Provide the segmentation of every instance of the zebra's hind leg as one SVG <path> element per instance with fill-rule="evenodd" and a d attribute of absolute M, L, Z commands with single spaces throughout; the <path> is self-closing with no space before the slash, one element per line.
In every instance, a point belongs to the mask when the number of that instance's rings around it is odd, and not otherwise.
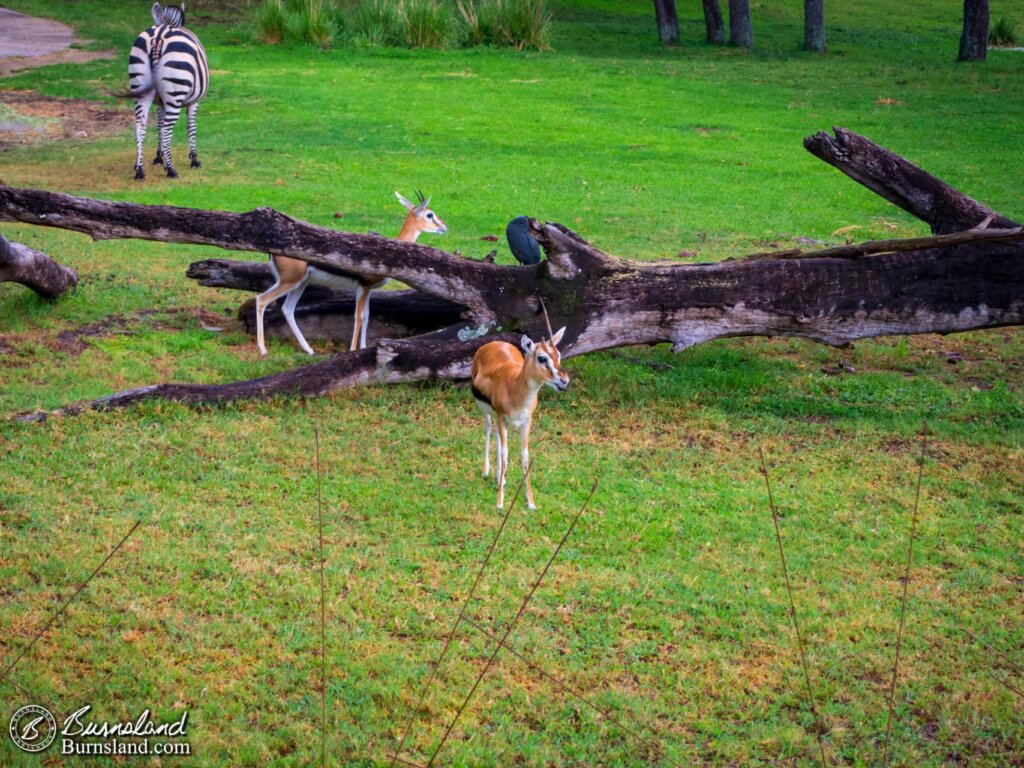
<path fill-rule="evenodd" d="M 164 114 L 164 110 L 158 101 L 156 105 L 157 115 L 157 124 L 158 138 L 162 129 Z M 158 144 L 157 152 L 152 162 L 153 165 L 157 165 L 162 164 L 163 160 Z"/>
<path fill-rule="evenodd" d="M 171 154 L 171 140 L 173 129 L 177 121 L 180 112 L 180 108 L 176 106 L 170 106 L 165 103 L 164 107 L 162 123 L 160 129 L 160 154 L 162 158 L 164 167 L 169 178 L 175 178 L 179 175 L 173 166 Z"/>
<path fill-rule="evenodd" d="M 148 93 L 137 96 L 135 107 L 135 113 L 137 152 L 137 158 L 135 166 L 135 180 L 144 180 L 145 176 L 143 165 L 143 143 L 145 136 L 149 110 L 154 98 L 154 93 Z"/>
<path fill-rule="evenodd" d="M 198 158 L 197 152 L 196 135 L 196 118 L 198 102 L 189 105 L 187 113 L 187 123 L 189 139 L 189 151 L 190 163 L 192 168 L 200 168 L 201 164 Z"/>

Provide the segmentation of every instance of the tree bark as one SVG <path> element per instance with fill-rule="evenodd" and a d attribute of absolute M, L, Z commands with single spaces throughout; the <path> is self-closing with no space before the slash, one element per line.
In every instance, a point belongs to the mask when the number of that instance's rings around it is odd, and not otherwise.
<path fill-rule="evenodd" d="M 987 56 L 990 17 L 988 0 L 964 0 L 963 26 L 958 57 L 958 61 L 984 61 Z"/>
<path fill-rule="evenodd" d="M 78 276 L 75 271 L 58 263 L 46 254 L 19 243 L 8 241 L 0 234 L 0 282 L 17 282 L 29 288 L 44 298 L 55 298 L 77 286 Z"/>
<path fill-rule="evenodd" d="M 703 0 L 703 7 L 706 25 L 707 42 L 720 45 L 725 44 L 726 40 L 723 16 L 721 12 L 718 0 Z"/>
<path fill-rule="evenodd" d="M 868 243 L 809 253 L 793 251 L 709 264 L 636 263 L 605 254 L 560 225 L 531 221 L 531 230 L 547 254 L 536 266 L 503 266 L 461 258 L 424 246 L 313 227 L 268 209 L 241 214 L 98 201 L 39 191 L 0 187 L 0 219 L 62 227 L 91 234 L 94 238 L 131 237 L 219 245 L 226 248 L 283 253 L 327 268 L 391 275 L 418 289 L 463 307 L 462 319 L 438 330 L 402 340 L 383 340 L 375 347 L 252 381 L 218 385 L 162 385 L 132 390 L 83 406 L 96 408 L 115 407 L 154 397 L 200 402 L 287 394 L 314 395 L 365 383 L 467 378 L 473 353 L 484 341 L 545 333 L 539 299 L 545 302 L 553 327 L 568 327 L 562 346 L 564 358 L 624 345 L 670 343 L 676 351 L 715 338 L 750 335 L 795 336 L 835 345 L 880 335 L 950 332 L 1024 323 L 1024 233 L 1018 226 L 864 138 L 838 128 L 834 138 L 823 133 L 805 140 L 809 149 L 947 234 L 915 240 Z M 253 281 L 251 266 L 240 271 Z"/>
<path fill-rule="evenodd" d="M 826 53 L 826 43 L 824 13 L 824 0 L 804 0 L 804 48 L 809 51 L 821 53 Z"/>
<path fill-rule="evenodd" d="M 663 44 L 670 45 L 678 45 L 680 41 L 680 36 L 676 4 L 676 0 L 654 0 L 657 21 L 660 39 Z"/>
<path fill-rule="evenodd" d="M 998 214 L 896 154 L 853 132 L 835 126 L 833 137 L 823 131 L 805 139 L 804 145 L 811 153 L 841 170 L 854 180 L 928 224 L 935 234 L 945 234 L 974 228 L 989 215 L 995 215 L 990 227 L 1006 229 L 1020 226 L 1015 222 Z"/>
<path fill-rule="evenodd" d="M 749 0 L 729 0 L 730 45 L 751 49 L 754 47 L 754 41 Z"/>

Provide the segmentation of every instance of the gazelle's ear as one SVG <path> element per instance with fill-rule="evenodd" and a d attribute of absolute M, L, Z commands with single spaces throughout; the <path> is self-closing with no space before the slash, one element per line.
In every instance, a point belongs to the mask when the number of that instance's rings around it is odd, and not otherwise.
<path fill-rule="evenodd" d="M 521 342 L 521 347 L 524 353 L 529 354 L 534 351 L 535 346 L 531 339 L 527 336 L 523 335 Z"/>
<path fill-rule="evenodd" d="M 563 325 L 551 338 L 550 342 L 556 346 L 558 345 L 563 337 L 563 336 L 566 329 Z"/>
<path fill-rule="evenodd" d="M 161 6 L 159 2 L 155 2 L 152 7 L 151 11 L 155 23 L 159 23 L 162 16 L 162 10 Z"/>
<path fill-rule="evenodd" d="M 413 210 L 416 206 L 396 191 L 395 194 L 400 203 L 408 210 Z"/>

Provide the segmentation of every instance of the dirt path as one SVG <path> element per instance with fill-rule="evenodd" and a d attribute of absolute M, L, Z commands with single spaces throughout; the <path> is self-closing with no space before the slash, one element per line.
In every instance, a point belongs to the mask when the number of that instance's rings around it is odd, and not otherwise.
<path fill-rule="evenodd" d="M 44 97 L 32 91 L 5 91 L 0 89 L 0 147 L 22 144 L 30 144 L 49 139 L 86 138 L 100 134 L 110 134 L 131 125 L 131 117 L 126 112 L 101 104 L 79 99 L 59 99 Z M 90 51 L 69 47 L 75 42 L 74 31 L 70 26 L 53 20 L 31 17 L 0 7 L 0 88 L 3 83 L 3 77 L 22 70 L 59 63 L 80 63 L 114 56 L 114 51 Z"/>
<path fill-rule="evenodd" d="M 0 77 L 25 69 L 57 63 L 77 63 L 114 56 L 114 51 L 90 51 L 69 48 L 74 41 L 74 30 L 67 25 L 53 20 L 31 17 L 0 7 Z"/>

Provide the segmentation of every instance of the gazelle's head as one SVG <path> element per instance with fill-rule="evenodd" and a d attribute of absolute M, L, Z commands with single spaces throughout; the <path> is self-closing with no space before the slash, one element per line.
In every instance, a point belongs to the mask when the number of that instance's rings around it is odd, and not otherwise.
<path fill-rule="evenodd" d="M 183 1 L 180 6 L 176 5 L 162 6 L 159 2 L 155 2 L 152 7 L 152 14 L 154 21 L 157 25 L 185 26 L 185 14 L 184 16 L 185 5 Z"/>
<path fill-rule="evenodd" d="M 569 384 L 569 376 L 561 366 L 560 352 L 557 348 L 565 332 L 565 327 L 562 327 L 547 340 L 534 343 L 529 337 L 524 335 L 521 340 L 521 347 L 524 353 L 524 368 L 529 378 L 542 384 L 547 384 L 557 391 L 565 391 Z"/>
<path fill-rule="evenodd" d="M 396 191 L 396 196 L 401 204 L 406 208 L 408 212 L 398 239 L 414 242 L 420 233 L 427 233 L 444 234 L 447 230 L 447 226 L 433 211 L 429 206 L 430 198 L 425 198 L 421 192 L 417 190 L 418 204 L 412 203 Z"/>

